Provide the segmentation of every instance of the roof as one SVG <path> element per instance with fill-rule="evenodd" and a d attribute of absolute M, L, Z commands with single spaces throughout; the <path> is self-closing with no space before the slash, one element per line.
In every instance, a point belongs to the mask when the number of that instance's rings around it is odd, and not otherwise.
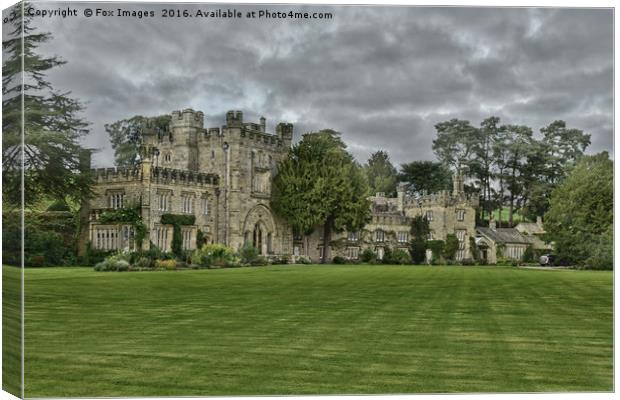
<path fill-rule="evenodd" d="M 485 227 L 477 227 L 476 230 L 482 235 L 497 243 L 531 244 L 531 242 L 515 228 L 501 228 L 493 229 Z"/>
<path fill-rule="evenodd" d="M 545 233 L 545 232 L 542 226 L 536 223 L 532 222 L 521 222 L 514 228 L 516 229 L 520 232 L 522 233 L 526 233 L 532 235 L 541 234 Z"/>

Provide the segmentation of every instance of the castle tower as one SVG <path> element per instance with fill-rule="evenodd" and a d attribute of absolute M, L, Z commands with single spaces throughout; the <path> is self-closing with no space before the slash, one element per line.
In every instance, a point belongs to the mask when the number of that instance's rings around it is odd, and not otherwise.
<path fill-rule="evenodd" d="M 191 109 L 186 109 L 182 111 L 173 111 L 170 126 L 172 141 L 172 148 L 174 155 L 172 167 L 176 169 L 195 171 L 199 171 L 198 144 L 198 138 L 204 130 L 204 114 L 200 111 L 195 111 Z"/>

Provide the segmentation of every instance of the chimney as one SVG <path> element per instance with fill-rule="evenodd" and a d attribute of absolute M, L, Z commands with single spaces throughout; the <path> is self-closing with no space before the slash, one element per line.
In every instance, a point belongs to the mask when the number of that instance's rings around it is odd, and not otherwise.
<path fill-rule="evenodd" d="M 490 219 L 489 222 L 489 228 L 494 231 L 496 231 L 496 221 L 494 219 Z"/>
<path fill-rule="evenodd" d="M 266 131 L 266 121 L 265 117 L 261 116 L 260 118 L 260 122 L 261 132 L 265 133 Z"/>

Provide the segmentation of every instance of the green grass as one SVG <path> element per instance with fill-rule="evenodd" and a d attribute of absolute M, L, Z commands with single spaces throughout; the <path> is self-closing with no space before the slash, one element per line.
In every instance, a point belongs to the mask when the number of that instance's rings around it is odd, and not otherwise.
<path fill-rule="evenodd" d="M 89 396 L 131 396 L 453 392 L 612 391 L 612 273 L 565 270 L 551 271 L 493 267 L 331 266 L 276 266 L 272 267 L 187 271 L 116 273 L 98 273 L 86 268 L 31 269 L 26 271 L 26 397 Z"/>
<path fill-rule="evenodd" d="M 2 389 L 18 397 L 22 396 L 21 373 L 21 344 L 21 268 L 3 267 L 2 288 L 2 341 L 3 345 L 2 352 Z"/>

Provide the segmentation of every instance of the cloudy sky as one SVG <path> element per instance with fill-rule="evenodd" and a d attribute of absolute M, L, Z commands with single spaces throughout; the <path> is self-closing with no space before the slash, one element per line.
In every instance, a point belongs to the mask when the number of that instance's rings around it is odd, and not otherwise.
<path fill-rule="evenodd" d="M 534 131 L 558 118 L 593 135 L 589 152 L 612 151 L 613 111 L 613 13 L 608 9 L 455 8 L 328 6 L 235 6 L 245 14 L 249 10 L 332 12 L 330 20 L 174 18 L 161 18 L 162 8 L 210 11 L 232 7 L 224 5 L 123 5 L 123 10 L 154 10 L 155 18 L 109 17 L 83 17 L 86 7 L 116 10 L 120 4 L 46 3 L 44 8 L 72 7 L 78 9 L 78 17 L 37 19 L 39 29 L 53 33 L 53 40 L 39 50 L 60 56 L 68 62 L 48 75 L 55 88 L 69 90 L 88 105 L 84 116 L 93 123 L 86 144 L 101 149 L 94 162 L 99 166 L 112 165 L 113 156 L 103 124 L 135 115 L 156 115 L 190 107 L 205 112 L 208 127 L 223 125 L 226 110 L 242 109 L 247 120 L 257 120 L 260 115 L 266 116 L 269 130 L 279 121 L 294 122 L 296 139 L 308 131 L 331 128 L 341 132 L 346 143 L 360 162 L 376 149 L 387 149 L 394 163 L 435 159 L 431 148 L 435 123 L 453 118 L 467 119 L 476 125 L 492 114 L 500 117 L 504 123 L 531 125 Z"/>

